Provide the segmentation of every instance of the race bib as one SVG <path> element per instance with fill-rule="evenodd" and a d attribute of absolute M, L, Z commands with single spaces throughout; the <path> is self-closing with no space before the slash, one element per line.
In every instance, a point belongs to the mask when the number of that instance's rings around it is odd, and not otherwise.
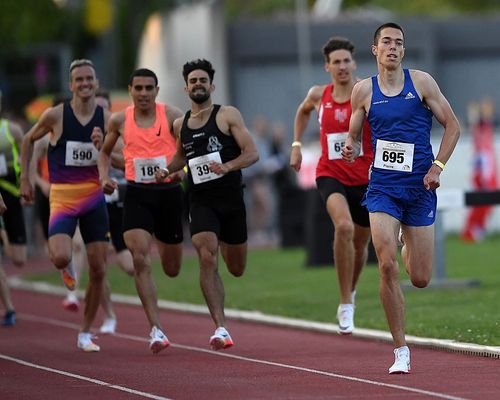
<path fill-rule="evenodd" d="M 3 153 L 0 153 L 0 177 L 7 176 L 8 174 L 7 164 L 5 156 Z"/>
<path fill-rule="evenodd" d="M 78 167 L 87 166 L 95 166 L 97 163 L 98 151 L 92 143 L 87 142 L 67 141 L 66 143 L 65 166 L 74 166 Z"/>
<path fill-rule="evenodd" d="M 147 183 L 156 182 L 155 173 L 158 169 L 162 168 L 166 168 L 167 164 L 166 156 L 160 156 L 153 158 L 133 158 L 134 166 L 135 178 L 135 182 L 140 183 Z"/>
<path fill-rule="evenodd" d="M 189 166 L 194 184 L 198 184 L 217 179 L 221 178 L 224 175 L 219 175 L 211 172 L 208 165 L 212 162 L 222 163 L 219 151 L 204 155 L 189 160 Z"/>
<path fill-rule="evenodd" d="M 327 139 L 328 153 L 328 159 L 331 160 L 341 159 L 342 157 L 341 152 L 345 145 L 348 136 L 348 132 L 344 133 L 329 133 L 326 135 Z"/>
<path fill-rule="evenodd" d="M 391 142 L 377 139 L 376 149 L 374 166 L 381 169 L 408 172 L 412 172 L 414 152 L 414 144 L 409 143 Z"/>

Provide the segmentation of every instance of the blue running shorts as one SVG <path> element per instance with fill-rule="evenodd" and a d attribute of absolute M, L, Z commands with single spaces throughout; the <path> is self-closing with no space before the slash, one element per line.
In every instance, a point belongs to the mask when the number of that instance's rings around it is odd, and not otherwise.
<path fill-rule="evenodd" d="M 365 205 L 370 213 L 377 212 L 383 212 L 388 214 L 399 220 L 403 224 L 410 226 L 428 226 L 433 224 L 436 218 L 437 198 L 435 190 L 428 190 L 424 188 L 385 187 L 377 186 L 377 187 L 369 186 L 364 198 L 362 204 Z"/>

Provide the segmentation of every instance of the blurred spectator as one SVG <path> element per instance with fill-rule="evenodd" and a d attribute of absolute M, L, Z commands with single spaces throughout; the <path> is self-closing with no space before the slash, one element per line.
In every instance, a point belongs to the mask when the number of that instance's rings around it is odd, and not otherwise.
<path fill-rule="evenodd" d="M 472 183 L 473 190 L 493 190 L 497 188 L 496 159 L 495 155 L 493 135 L 494 115 L 494 105 L 491 99 L 485 99 L 479 104 L 474 102 L 469 105 L 468 114 L 469 122 L 472 132 L 472 136 L 474 148 Z M 467 220 L 461 235 L 462 240 L 476 242 L 483 239 L 486 231 L 487 222 L 493 211 L 493 205 L 472 207 L 468 215 Z"/>
<path fill-rule="evenodd" d="M 272 210 L 272 200 L 271 196 L 269 163 L 271 158 L 270 147 L 270 136 L 268 120 L 265 116 L 261 115 L 254 116 L 251 132 L 254 141 L 260 156 L 260 160 L 245 170 L 243 175 L 244 181 L 248 189 L 248 208 L 249 244 L 257 246 L 269 243 L 271 224 L 270 218 Z"/>

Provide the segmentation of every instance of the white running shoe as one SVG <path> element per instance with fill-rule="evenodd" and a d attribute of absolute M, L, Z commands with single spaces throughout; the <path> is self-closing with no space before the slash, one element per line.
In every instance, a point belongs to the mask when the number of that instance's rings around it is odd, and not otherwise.
<path fill-rule="evenodd" d="M 345 335 L 352 334 L 354 327 L 354 304 L 340 304 L 337 311 L 337 316 L 339 328 L 339 333 Z"/>
<path fill-rule="evenodd" d="M 165 349 L 170 345 L 169 341 L 166 335 L 159 329 L 155 326 L 152 327 L 150 334 L 150 348 L 153 353 L 156 354 Z"/>
<path fill-rule="evenodd" d="M 98 352 L 100 351 L 100 347 L 94 343 L 93 343 L 92 339 L 94 338 L 93 334 L 89 332 L 80 332 L 78 335 L 77 343 L 77 347 L 85 352 Z"/>
<path fill-rule="evenodd" d="M 117 322 L 115 318 L 106 318 L 103 322 L 100 328 L 100 333 L 105 334 L 115 334 Z"/>
<path fill-rule="evenodd" d="M 62 305 L 65 310 L 69 311 L 76 312 L 79 310 L 80 304 L 77 295 L 72 291 L 68 292 L 67 296 L 65 298 L 62 302 Z"/>
<path fill-rule="evenodd" d="M 224 327 L 220 327 L 215 330 L 214 335 L 210 336 L 209 344 L 212 350 L 219 350 L 228 348 L 234 345 L 233 341 L 228 332 Z"/>
<path fill-rule="evenodd" d="M 389 369 L 389 374 L 407 374 L 411 372 L 410 363 L 410 351 L 408 346 L 403 346 L 398 348 L 394 349 L 395 361 L 393 365 Z"/>

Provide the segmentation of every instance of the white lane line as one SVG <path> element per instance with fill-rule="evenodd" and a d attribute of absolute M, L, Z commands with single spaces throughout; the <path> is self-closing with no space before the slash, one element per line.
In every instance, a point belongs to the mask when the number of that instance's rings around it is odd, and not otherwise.
<path fill-rule="evenodd" d="M 171 347 L 186 350 L 204 353 L 209 353 L 217 356 L 237 359 L 243 361 L 283 368 L 305 372 L 320 375 L 377 386 L 385 387 L 415 393 L 422 394 L 433 397 L 450 400 L 467 400 L 466 398 L 458 397 L 446 394 L 414 388 L 399 385 L 391 384 L 345 375 L 298 366 L 251 358 L 236 355 L 228 353 L 218 352 L 210 350 L 181 344 L 171 343 Z M 18 318 L 34 321 L 41 322 L 63 327 L 78 329 L 78 325 L 65 322 L 54 319 L 25 314 L 21 314 Z M 142 337 L 117 332 L 114 336 L 129 340 L 143 342 L 149 341 Z"/>
<path fill-rule="evenodd" d="M 96 379 L 48 367 L 37 364 L 31 363 L 17 358 L 11 357 L 0 353 L 0 359 L 5 359 L 3 360 L 14 362 L 21 365 L 57 374 L 92 383 L 98 385 L 128 393 L 133 394 L 146 398 L 158 400 L 173 400 L 168 398 L 132 389 L 118 385 L 113 384 Z"/>

